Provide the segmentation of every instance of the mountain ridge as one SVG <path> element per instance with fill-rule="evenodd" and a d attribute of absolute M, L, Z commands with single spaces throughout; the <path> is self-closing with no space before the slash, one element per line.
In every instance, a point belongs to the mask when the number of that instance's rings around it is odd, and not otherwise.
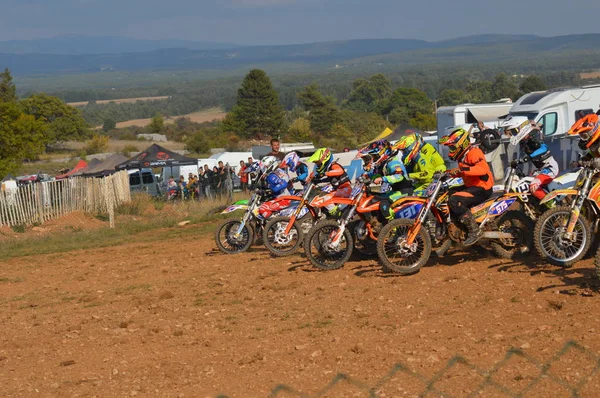
<path fill-rule="evenodd" d="M 528 60 L 537 56 L 554 57 L 572 51 L 590 51 L 594 57 L 600 50 L 600 34 L 584 34 L 549 37 L 534 37 L 530 35 L 479 35 L 436 42 L 408 39 L 363 39 L 288 45 L 239 47 L 226 49 L 198 50 L 183 48 L 166 48 L 145 52 L 130 52 L 118 54 L 67 55 L 51 54 L 14 54 L 0 53 L 0 68 L 8 67 L 16 75 L 85 73 L 111 70 L 126 71 L 179 70 L 228 70 L 266 64 L 291 63 L 332 67 L 352 63 L 364 64 L 381 62 L 390 64 L 441 63 L 452 61 L 470 62 L 476 60 L 490 61 L 521 58 Z"/>

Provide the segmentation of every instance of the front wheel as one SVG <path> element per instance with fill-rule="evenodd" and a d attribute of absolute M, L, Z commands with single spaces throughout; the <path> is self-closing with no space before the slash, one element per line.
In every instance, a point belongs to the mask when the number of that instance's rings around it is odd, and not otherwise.
<path fill-rule="evenodd" d="M 237 232 L 242 222 L 238 220 L 226 220 L 217 227 L 215 234 L 215 241 L 220 251 L 226 254 L 232 254 L 244 252 L 248 250 L 254 240 L 254 230 L 246 224 L 244 225 L 239 234 Z"/>
<path fill-rule="evenodd" d="M 351 233 L 348 228 L 345 228 L 343 235 L 339 237 L 339 241 L 336 245 L 332 241 L 340 231 L 340 224 L 335 220 L 323 220 L 315 225 L 309 232 L 306 237 L 304 243 L 305 254 L 313 266 L 322 270 L 334 270 L 342 267 L 348 260 L 352 254 L 353 246 L 353 241 Z"/>
<path fill-rule="evenodd" d="M 520 255 L 527 254 L 532 246 L 533 239 L 531 232 L 534 228 L 534 224 L 532 220 L 523 213 L 519 211 L 512 210 L 505 213 L 500 217 L 496 223 L 497 227 L 500 232 L 509 233 L 512 237 L 508 239 L 495 240 L 490 243 L 492 249 L 500 258 L 513 259 Z"/>
<path fill-rule="evenodd" d="M 415 221 L 411 219 L 396 219 L 387 224 L 380 232 L 377 243 L 377 250 L 378 256 L 382 264 L 384 271 L 396 273 L 403 275 L 408 275 L 416 273 L 426 264 L 430 257 L 432 248 L 431 245 L 431 239 L 427 230 L 422 226 L 413 243 L 410 245 L 406 244 L 408 234 Z"/>
<path fill-rule="evenodd" d="M 290 218 L 286 216 L 278 216 L 269 220 L 265 226 L 263 232 L 263 240 L 268 250 L 274 255 L 279 257 L 291 255 L 297 252 L 301 245 L 304 237 L 300 220 L 292 225 L 289 232 L 286 235 L 285 231 L 290 221 Z"/>
<path fill-rule="evenodd" d="M 534 237 L 534 241 L 536 249 L 540 255 L 553 265 L 564 267 L 569 267 L 584 257 L 591 244 L 591 229 L 589 221 L 582 215 L 579 216 L 576 223 L 571 236 L 567 238 L 566 233 L 567 225 L 572 214 L 571 207 L 560 206 L 552 209 L 544 213 L 538 220 L 535 226 Z"/>

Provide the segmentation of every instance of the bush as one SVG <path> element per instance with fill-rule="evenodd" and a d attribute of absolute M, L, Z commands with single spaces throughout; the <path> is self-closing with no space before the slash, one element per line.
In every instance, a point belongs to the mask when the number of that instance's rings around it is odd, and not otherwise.
<path fill-rule="evenodd" d="M 136 153 L 141 151 L 134 145 L 130 144 L 127 144 L 121 151 L 121 152 L 124 156 L 129 157 L 131 156 L 131 153 Z"/>
<path fill-rule="evenodd" d="M 94 135 L 91 139 L 86 142 L 85 151 L 88 155 L 99 153 L 105 153 L 108 149 L 109 137 L 101 135 Z"/>
<path fill-rule="evenodd" d="M 153 205 L 151 204 L 152 198 L 148 195 L 144 193 L 140 193 L 132 195 L 132 199 L 130 202 L 126 202 L 120 205 L 116 209 L 116 214 L 127 215 L 138 216 L 142 215 L 149 205 Z"/>

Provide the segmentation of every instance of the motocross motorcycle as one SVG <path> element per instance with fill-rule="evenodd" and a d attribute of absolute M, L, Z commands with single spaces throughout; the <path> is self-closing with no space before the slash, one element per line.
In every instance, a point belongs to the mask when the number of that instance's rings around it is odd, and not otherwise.
<path fill-rule="evenodd" d="M 272 199 L 268 189 L 264 189 L 264 183 L 267 176 L 276 169 L 277 165 L 273 164 L 258 176 L 256 183 L 258 187 L 253 192 L 251 197 L 247 202 L 239 201 L 227 207 L 221 214 L 227 214 L 239 210 L 245 210 L 241 219 L 232 219 L 223 221 L 217 228 L 215 232 L 215 239 L 218 249 L 224 253 L 229 254 L 240 253 L 245 251 L 262 236 L 262 230 L 266 222 L 266 218 L 260 212 L 261 205 Z M 272 212 L 267 212 L 269 216 Z"/>
<path fill-rule="evenodd" d="M 395 213 L 395 219 L 415 219 L 418 215 L 421 209 L 427 202 L 428 189 L 426 189 L 413 196 L 402 197 L 391 205 Z M 434 216 L 431 212 L 427 217 L 426 226 L 430 234 L 433 252 L 438 256 L 443 256 L 451 246 L 452 242 L 450 238 L 442 234 L 438 233 L 439 225 Z M 439 211 L 447 217 L 449 217 L 449 209 L 447 204 L 447 200 L 449 195 L 446 193 L 439 197 L 435 204 Z M 463 179 L 454 177 L 456 178 L 449 178 L 446 182 L 448 189 L 457 188 L 463 185 Z M 377 253 L 377 248 L 375 244 L 375 253 Z"/>
<path fill-rule="evenodd" d="M 598 230 L 600 219 L 600 169 L 596 168 L 592 162 L 582 162 L 583 167 L 572 189 L 562 189 L 551 192 L 545 196 L 541 203 L 546 203 L 562 196 L 569 199 L 570 205 L 559 206 L 545 212 L 537 221 L 534 232 L 534 240 L 536 249 L 541 256 L 553 265 L 564 267 L 570 267 L 586 255 Z"/>
<path fill-rule="evenodd" d="M 280 212 L 278 216 L 270 218 L 266 224 L 263 231 L 263 241 L 268 250 L 274 255 L 278 257 L 292 255 L 298 251 L 306 234 L 321 215 L 320 209 L 313 207 L 310 203 L 312 198 L 320 192 L 330 193 L 334 190 L 330 184 L 320 187 L 314 183 L 311 175 L 306 184 L 301 198 L 294 197 L 295 203 Z"/>
<path fill-rule="evenodd" d="M 448 181 L 449 175 L 437 173 L 428 188 L 426 200 L 415 219 L 396 219 L 387 224 L 380 233 L 377 245 L 378 255 L 385 271 L 406 275 L 415 274 L 429 260 L 432 249 L 432 241 L 427 227 L 428 215 L 432 213 L 437 223 L 436 233 L 440 239 L 445 233 L 453 241 L 460 244 L 466 239 L 467 231 L 465 226 L 450 219 L 447 205 L 441 205 L 449 193 Z M 532 242 L 531 231 L 534 225 L 533 221 L 522 212 L 508 209 L 524 194 L 512 192 L 501 192 L 495 194 L 485 202 L 470 209 L 482 233 L 480 238 L 489 240 L 493 251 L 502 258 L 512 258 L 522 253 L 526 253 Z"/>
<path fill-rule="evenodd" d="M 536 176 L 531 175 L 525 175 L 523 171 L 522 166 L 526 161 L 522 159 L 513 160 L 505 172 L 505 178 L 503 184 L 493 186 L 494 192 L 507 192 L 523 193 L 518 204 L 521 210 L 527 214 L 532 220 L 536 221 L 549 207 L 543 204 L 536 198 L 532 195 L 528 195 L 530 192 L 530 186 Z M 543 188 L 546 193 L 564 189 L 569 189 L 573 187 L 581 171 L 580 167 L 565 172 L 555 178 Z M 555 204 L 561 204 L 566 198 L 562 195 L 556 195 L 552 197 Z"/>
<path fill-rule="evenodd" d="M 339 219 L 327 218 L 316 223 L 307 234 L 303 244 L 305 253 L 312 265 L 322 270 L 333 270 L 342 267 L 350 257 L 356 244 L 353 234 L 353 225 L 356 220 L 360 220 L 364 222 L 368 231 L 366 235 L 369 240 L 376 241 L 376 232 L 370 225 L 374 217 L 381 219 L 380 208 L 380 203 L 374 193 L 384 193 L 390 190 L 389 184 L 384 184 L 371 187 L 368 177 L 360 176 L 349 197 L 337 197 L 332 194 L 316 198 L 311 202 L 311 206 L 324 208 L 331 206 L 337 206 L 342 210 Z"/>

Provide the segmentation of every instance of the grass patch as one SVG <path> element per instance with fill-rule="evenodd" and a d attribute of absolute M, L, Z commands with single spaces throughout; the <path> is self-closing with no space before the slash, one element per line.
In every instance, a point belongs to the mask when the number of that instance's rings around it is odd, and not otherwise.
<path fill-rule="evenodd" d="M 215 222 L 234 217 L 230 214 L 209 215 L 210 211 L 221 204 L 228 203 L 227 199 L 211 201 L 189 201 L 159 204 L 163 210 L 158 214 L 142 214 L 138 220 L 132 221 L 130 217 L 121 221 L 118 214 L 116 220 L 116 228 L 112 229 L 106 228 L 90 231 L 82 231 L 77 228 L 61 233 L 42 236 L 28 236 L 24 238 L 5 241 L 2 245 L 2 258 L 6 259 L 34 255 L 41 255 L 62 253 L 71 251 L 118 246 L 126 242 L 132 243 L 161 241 L 183 237 L 213 233 Z M 158 202 L 143 194 L 134 195 L 132 204 L 118 209 L 124 217 L 128 217 L 135 213 L 144 213 L 149 207 L 162 202 Z M 177 223 L 184 220 L 188 220 L 196 226 L 192 228 L 183 228 L 177 227 Z M 162 229 L 161 234 L 148 234 L 144 232 Z M 235 194 L 234 201 L 243 198 L 244 194 Z M 104 215 L 96 215 L 95 217 L 104 221 Z"/>
<path fill-rule="evenodd" d="M 16 233 L 25 233 L 26 231 L 26 226 L 23 224 L 18 224 L 20 225 L 15 225 L 11 226 L 12 231 Z"/>
<path fill-rule="evenodd" d="M 0 277 L 0 283 L 19 283 L 24 281 L 24 278 L 20 277 L 11 278 L 7 277 Z"/>
<path fill-rule="evenodd" d="M 140 290 L 147 291 L 151 290 L 151 285 L 149 284 L 138 284 L 134 285 L 130 285 L 124 288 L 117 288 L 115 291 L 116 294 L 121 294 L 133 292 L 137 290 Z"/>

